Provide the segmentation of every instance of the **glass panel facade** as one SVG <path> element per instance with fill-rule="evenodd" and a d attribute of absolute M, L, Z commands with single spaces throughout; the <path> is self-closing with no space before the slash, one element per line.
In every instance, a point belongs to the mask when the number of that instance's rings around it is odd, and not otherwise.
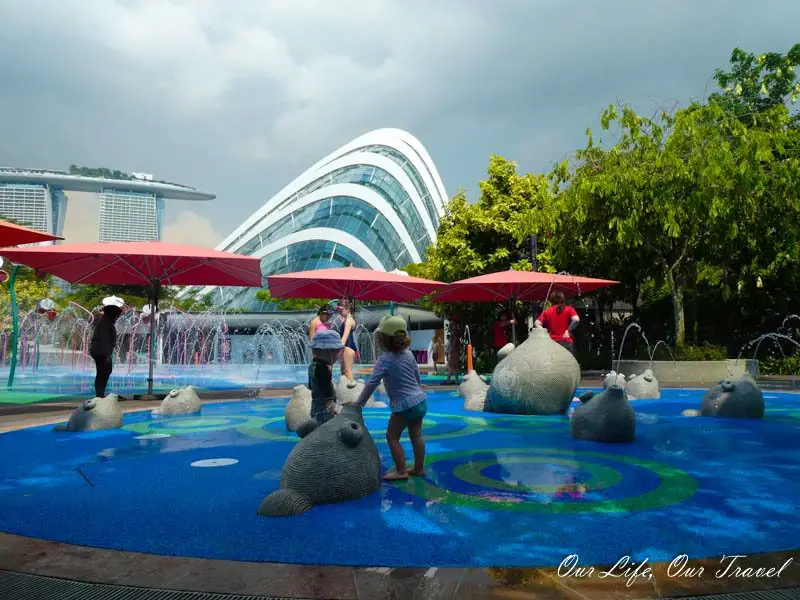
<path fill-rule="evenodd" d="M 275 208 L 276 211 L 286 204 L 326 186 L 339 183 L 352 183 L 362 185 L 374 190 L 379 194 L 391 205 L 405 225 L 420 255 L 424 256 L 427 248 L 431 243 L 431 239 L 426 230 L 422 219 L 408 194 L 396 179 L 387 172 L 381 169 L 365 165 L 354 165 L 339 169 L 312 182 L 300 190 L 297 194 L 285 199 L 283 203 Z M 252 239 L 243 248 L 235 250 L 239 254 L 249 254 L 253 251 L 244 250 L 258 243 L 256 239 Z M 253 229 L 239 237 L 238 241 L 245 237 L 257 236 L 259 229 L 257 224 Z M 231 249 L 232 243 L 226 249 Z"/>
<path fill-rule="evenodd" d="M 380 145 L 373 145 L 357 149 L 350 152 L 348 154 L 359 152 L 367 152 L 381 155 L 389 158 L 404 170 L 406 174 L 411 180 L 417 192 L 422 199 L 426 209 L 434 225 L 438 230 L 438 215 L 429 191 L 425 185 L 421 176 L 418 171 L 414 166 L 402 153 L 391 147 Z"/>
<path fill-rule="evenodd" d="M 409 264 L 412 259 L 401 239 L 388 220 L 372 205 L 360 199 L 346 196 L 337 196 L 320 200 L 299 209 L 262 231 L 241 248 L 238 253 L 249 255 L 295 232 L 312 228 L 333 228 L 350 234 L 365 243 L 373 252 L 387 271 Z"/>
<path fill-rule="evenodd" d="M 19 223 L 42 232 L 49 232 L 48 221 L 48 189 L 43 185 L 7 183 L 0 183 L 0 216 L 9 218 Z"/>
<path fill-rule="evenodd" d="M 100 196 L 99 223 L 99 242 L 150 241 L 160 239 L 156 196 L 151 193 L 145 193 L 104 189 Z"/>
<path fill-rule="evenodd" d="M 363 268 L 369 268 L 368 264 L 359 256 L 348 248 L 336 244 L 327 240 L 312 240 L 294 244 L 261 258 L 261 266 L 265 287 L 267 275 L 310 270 L 351 266 Z M 256 298 L 257 288 L 216 288 L 211 297 L 214 304 L 226 307 L 252 311 L 268 310 L 264 303 Z"/>

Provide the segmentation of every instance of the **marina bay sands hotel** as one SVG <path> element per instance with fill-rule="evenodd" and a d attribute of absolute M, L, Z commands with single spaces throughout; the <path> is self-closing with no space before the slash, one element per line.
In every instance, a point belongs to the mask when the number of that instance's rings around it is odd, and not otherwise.
<path fill-rule="evenodd" d="M 154 180 L 152 175 L 141 173 L 126 174 L 117 171 L 73 167 L 68 171 L 16 168 L 0 168 L 0 216 L 39 230 L 68 238 L 72 241 L 103 241 L 111 242 L 160 240 L 162 235 L 164 206 L 165 200 L 204 201 L 215 199 L 215 194 L 202 192 L 187 186 Z"/>

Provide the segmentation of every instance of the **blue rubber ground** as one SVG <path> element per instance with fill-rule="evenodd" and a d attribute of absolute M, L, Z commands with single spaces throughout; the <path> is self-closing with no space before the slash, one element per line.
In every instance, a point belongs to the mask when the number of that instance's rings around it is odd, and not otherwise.
<path fill-rule="evenodd" d="M 283 401 L 263 400 L 204 406 L 202 416 L 157 420 L 144 413 L 126 415 L 124 430 L 83 434 L 55 433 L 50 426 L 0 434 L 0 531 L 83 545 L 149 553 L 223 559 L 296 563 L 399 566 L 555 566 L 568 554 L 578 552 L 582 564 L 615 562 L 622 555 L 659 561 L 687 553 L 691 558 L 795 549 L 800 539 L 800 451 L 800 397 L 766 392 L 767 418 L 753 421 L 682 417 L 682 409 L 699 407 L 700 391 L 664 390 L 664 400 L 634 402 L 639 418 L 635 444 L 607 445 L 572 440 L 565 417 L 516 417 L 464 412 L 459 398 L 446 391 L 430 393 L 426 432 L 429 461 L 427 478 L 407 484 L 384 484 L 378 494 L 357 501 L 316 507 L 303 516 L 285 519 L 258 518 L 256 510 L 264 496 L 277 489 L 281 467 L 295 440 L 284 430 Z M 383 439 L 387 410 L 367 409 L 367 424 L 378 443 L 384 465 L 391 460 Z M 192 467 L 193 461 L 235 458 L 236 464 L 208 468 Z"/>

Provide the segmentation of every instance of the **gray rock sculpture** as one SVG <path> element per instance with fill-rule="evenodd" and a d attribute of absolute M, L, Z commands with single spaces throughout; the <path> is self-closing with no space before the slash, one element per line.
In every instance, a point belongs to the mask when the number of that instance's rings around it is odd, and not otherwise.
<path fill-rule="evenodd" d="M 309 388 L 304 385 L 296 385 L 293 389 L 291 398 L 284 410 L 284 414 L 287 431 L 296 431 L 297 427 L 303 422 L 310 419 L 310 415 L 312 400 L 311 392 Z"/>
<path fill-rule="evenodd" d="M 122 414 L 116 393 L 109 395 L 86 400 L 72 412 L 67 423 L 62 423 L 55 426 L 56 431 L 78 432 L 120 428 L 122 424 Z"/>
<path fill-rule="evenodd" d="M 508 356 L 514 350 L 516 346 L 512 343 L 509 342 L 497 351 L 497 357 L 498 363 Z"/>
<path fill-rule="evenodd" d="M 660 388 L 659 383 L 651 369 L 646 369 L 639 375 L 631 375 L 625 385 L 625 391 L 630 399 L 660 399 Z"/>
<path fill-rule="evenodd" d="M 175 389 L 171 390 L 162 402 L 160 406 L 152 411 L 152 416 L 171 416 L 195 414 L 201 412 L 201 402 L 193 386 L 190 385 L 183 388 Z"/>
<path fill-rule="evenodd" d="M 604 389 L 616 383 L 617 384 L 623 386 L 625 385 L 626 381 L 625 375 L 612 370 L 608 372 L 605 376 L 603 383 L 603 387 Z"/>
<path fill-rule="evenodd" d="M 353 404 L 346 404 L 339 415 L 320 426 L 310 419 L 298 426 L 297 432 L 303 436 L 288 456 L 281 473 L 280 488 L 266 497 L 257 511 L 259 515 L 276 517 L 300 515 L 311 509 L 314 505 L 346 501 L 376 493 L 380 487 L 380 461 L 377 448 L 369 432 L 365 426 L 361 407 Z"/>
<path fill-rule="evenodd" d="M 723 380 L 708 391 L 701 402 L 701 416 L 732 418 L 746 418 L 759 419 L 764 417 L 765 409 L 765 403 L 763 395 L 756 381 L 750 375 L 745 375 L 735 380 Z"/>
<path fill-rule="evenodd" d="M 580 379 L 580 367 L 570 352 L 550 339 L 546 329 L 536 327 L 525 341 L 495 367 L 487 394 L 484 411 L 511 414 L 532 414 L 541 415 L 564 414 L 572 401 Z"/>
<path fill-rule="evenodd" d="M 587 392 L 581 396 L 581 404 L 575 408 L 570 421 L 572 436 L 577 439 L 599 442 L 618 443 L 630 443 L 635 439 L 636 416 L 626 397 L 625 391 L 622 385 L 611 385 L 600 393 Z"/>
<path fill-rule="evenodd" d="M 364 387 L 365 383 L 360 380 L 355 380 L 355 387 L 349 388 L 347 378 L 342 376 L 339 381 L 335 386 L 337 402 L 340 408 L 343 404 L 355 403 Z M 387 405 L 383 402 L 375 400 L 373 395 L 367 402 L 365 407 L 370 408 L 385 408 Z M 380 392 L 384 382 L 380 383 L 376 391 Z M 385 393 L 385 387 L 382 393 Z"/>
<path fill-rule="evenodd" d="M 472 370 L 462 378 L 462 382 L 459 386 L 459 392 L 464 401 L 463 407 L 465 410 L 483 412 L 486 398 L 489 387 L 478 374 L 475 370 Z"/>

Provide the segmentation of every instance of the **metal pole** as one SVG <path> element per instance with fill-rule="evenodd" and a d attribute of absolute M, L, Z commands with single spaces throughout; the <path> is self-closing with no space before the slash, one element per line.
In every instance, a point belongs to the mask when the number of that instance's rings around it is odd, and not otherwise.
<path fill-rule="evenodd" d="M 7 387 L 11 389 L 13 385 L 17 359 L 17 352 L 19 340 L 19 321 L 18 308 L 15 287 L 15 282 L 19 268 L 19 265 L 14 265 L 9 280 L 9 287 L 11 304 L 12 318 L 12 353 L 9 374 L 7 383 Z"/>
<path fill-rule="evenodd" d="M 152 283 L 152 292 L 150 300 L 151 315 L 150 320 L 149 368 L 148 379 L 148 385 L 147 396 L 153 396 L 153 386 L 156 345 L 156 313 L 158 304 L 157 300 L 160 289 L 160 284 L 157 280 Z"/>
<path fill-rule="evenodd" d="M 395 305 L 393 301 L 390 301 L 389 308 L 390 316 L 394 316 L 395 312 Z"/>

